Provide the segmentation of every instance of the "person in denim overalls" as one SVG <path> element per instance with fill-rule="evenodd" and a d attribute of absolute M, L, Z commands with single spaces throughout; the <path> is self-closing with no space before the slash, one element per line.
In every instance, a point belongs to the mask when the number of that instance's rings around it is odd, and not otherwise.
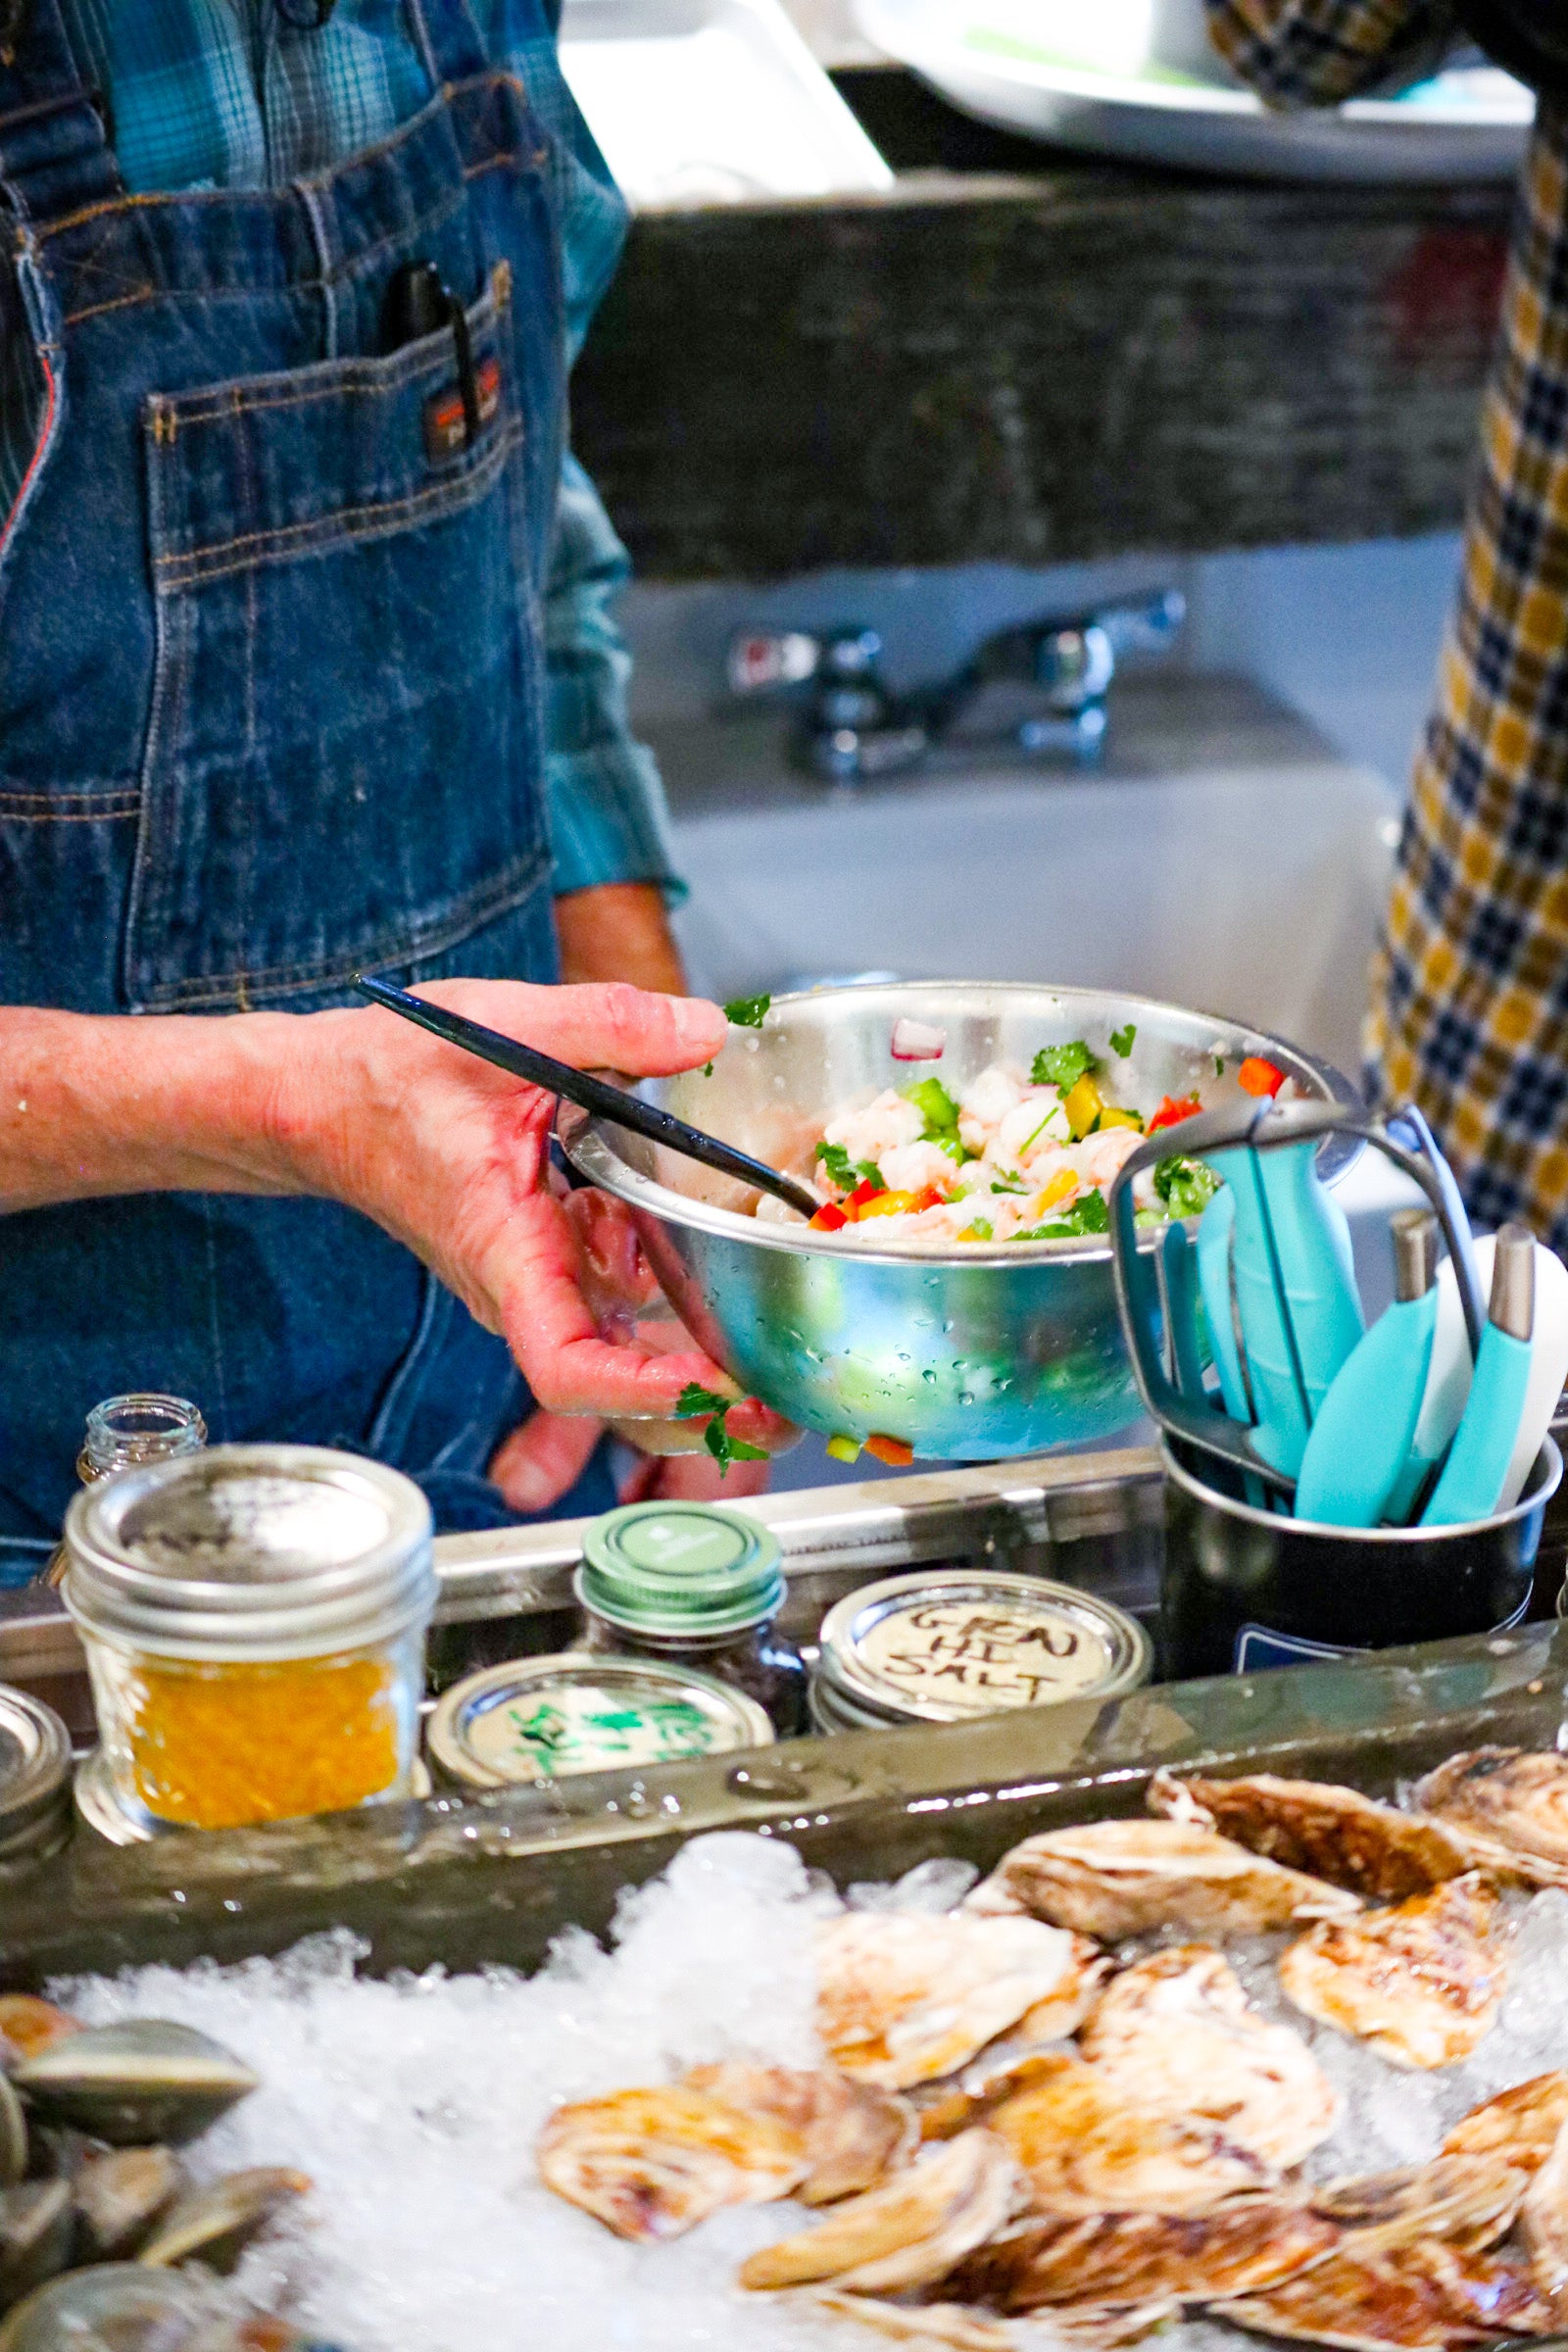
<path fill-rule="evenodd" d="M 666 1413 L 685 1379 L 714 1380 L 707 1358 L 606 1344 L 583 1300 L 572 1235 L 544 1172 L 545 1101 L 373 1010 L 346 1010 L 352 973 L 372 968 L 579 1061 L 653 1073 L 705 1061 L 724 1034 L 715 1008 L 619 990 L 542 991 L 556 972 L 542 774 L 541 607 L 564 433 L 564 329 L 548 138 L 515 81 L 491 70 L 463 0 L 420 0 L 438 93 L 385 143 L 288 189 L 128 197 L 51 0 L 33 0 L 25 35 L 0 71 L 0 176 L 16 269 L 0 272 L 0 368 L 30 370 L 45 421 L 0 542 L 0 1572 L 37 1565 L 60 1524 L 84 1409 L 105 1394 L 145 1385 L 195 1397 L 217 1438 L 311 1441 L 366 1448 L 420 1477 L 447 1526 L 506 1516 L 484 1470 L 533 1392 L 560 1410 Z M 388 317 L 422 267 L 460 314 L 389 349 Z M 564 1507 L 599 1508 L 614 1498 L 599 1467 Z M 606 1227 L 598 1259 L 625 1254 L 624 1236 Z"/>

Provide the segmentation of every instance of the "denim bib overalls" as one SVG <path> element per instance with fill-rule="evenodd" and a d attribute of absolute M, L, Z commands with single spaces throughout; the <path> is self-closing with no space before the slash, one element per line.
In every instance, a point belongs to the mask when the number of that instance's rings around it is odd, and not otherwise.
<path fill-rule="evenodd" d="M 447 974 L 554 978 L 555 950 L 542 796 L 544 677 L 541 606 L 562 458 L 566 340 L 551 145 L 517 82 L 491 70 L 464 0 L 412 0 L 435 95 L 384 143 L 286 189 L 128 196 L 51 0 L 33 0 L 25 35 L 0 76 L 0 227 L 13 251 L 0 275 L 0 364 L 43 421 L 0 542 L 0 1000 L 110 1014 L 306 1010 L 350 1001 L 347 976 L 365 966 L 412 983 Z M 344 1207 L 312 1200 L 165 1195 L 91 1201 L 0 1219 L 0 1577 L 38 1565 L 69 1500 L 83 1413 L 106 1395 L 149 1387 L 191 1396 L 218 1440 L 289 1439 L 363 1447 L 420 1476 L 447 1525 L 504 1517 L 481 1475 L 489 1450 L 527 1403 L 506 1352 L 398 1244 Z M 463 318 L 387 349 L 394 278 L 421 263 L 437 271 Z M 612 1501 L 601 1468 L 565 1508 Z"/>

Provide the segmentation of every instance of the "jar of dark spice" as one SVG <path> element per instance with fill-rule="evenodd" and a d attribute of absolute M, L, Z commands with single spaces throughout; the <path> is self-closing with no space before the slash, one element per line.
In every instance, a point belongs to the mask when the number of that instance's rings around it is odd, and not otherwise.
<path fill-rule="evenodd" d="M 680 1502 L 624 1505 L 594 1523 L 587 1534 L 574 1587 L 587 1622 L 581 1645 L 593 1654 L 641 1655 L 682 1663 L 727 1682 L 763 1707 L 780 1737 L 793 1737 L 807 1729 L 808 1673 L 798 1648 L 775 1630 L 786 1590 L 778 1542 L 757 1520 L 719 1506 Z"/>

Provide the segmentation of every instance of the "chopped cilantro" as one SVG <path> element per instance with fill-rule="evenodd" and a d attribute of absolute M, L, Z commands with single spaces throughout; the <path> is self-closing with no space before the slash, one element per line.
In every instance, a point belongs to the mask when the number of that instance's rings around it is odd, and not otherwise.
<path fill-rule="evenodd" d="M 710 1077 L 713 1074 L 714 1064 L 711 1059 L 704 1065 L 702 1073 L 705 1077 Z"/>
<path fill-rule="evenodd" d="M 903 1088 L 900 1093 L 920 1112 L 923 1124 L 922 1140 L 941 1144 L 950 1138 L 956 1140 L 959 1111 L 958 1104 L 938 1078 L 927 1077 Z"/>
<path fill-rule="evenodd" d="M 1002 1194 L 1022 1195 L 1029 1189 L 1020 1181 L 999 1181 L 993 1180 L 990 1185 L 991 1194 Z"/>
<path fill-rule="evenodd" d="M 874 1191 L 882 1192 L 888 1189 L 878 1167 L 871 1161 L 852 1161 L 845 1147 L 824 1141 L 815 1146 L 815 1158 L 825 1168 L 830 1180 L 846 1192 L 852 1191 L 862 1181 L 868 1183 Z"/>
<path fill-rule="evenodd" d="M 764 993 L 749 998 L 742 998 L 726 1003 L 723 1008 L 727 1021 L 734 1025 L 761 1029 L 772 1000 L 769 993 Z"/>
<path fill-rule="evenodd" d="M 1074 1238 L 1108 1232 L 1108 1213 L 1104 1198 L 1098 1189 L 1082 1196 L 1061 1218 L 1013 1234 L 1016 1241 Z"/>
<path fill-rule="evenodd" d="M 1153 1172 L 1153 1190 L 1165 1206 L 1167 1215 L 1171 1220 L 1181 1220 L 1200 1213 L 1219 1189 L 1221 1179 L 1201 1161 L 1177 1154 L 1158 1161 Z"/>
<path fill-rule="evenodd" d="M 735 1400 L 694 1383 L 688 1383 L 675 1402 L 675 1419 L 689 1419 L 708 1416 L 703 1443 L 725 1476 L 731 1461 L 767 1459 L 763 1449 L 730 1437 L 726 1424 L 727 1415 Z"/>
<path fill-rule="evenodd" d="M 1128 1023 L 1124 1028 L 1110 1033 L 1109 1042 L 1111 1049 L 1119 1058 L 1126 1058 L 1131 1055 L 1137 1033 L 1136 1024 Z"/>
<path fill-rule="evenodd" d="M 1043 1048 L 1035 1055 L 1031 1070 L 1031 1082 L 1036 1085 L 1054 1084 L 1063 1095 L 1081 1078 L 1099 1067 L 1097 1058 L 1081 1039 L 1061 1045 Z"/>
<path fill-rule="evenodd" d="M 1221 1054 L 1215 1054 L 1214 1059 L 1215 1078 L 1222 1078 L 1225 1071 L 1225 1056 Z"/>

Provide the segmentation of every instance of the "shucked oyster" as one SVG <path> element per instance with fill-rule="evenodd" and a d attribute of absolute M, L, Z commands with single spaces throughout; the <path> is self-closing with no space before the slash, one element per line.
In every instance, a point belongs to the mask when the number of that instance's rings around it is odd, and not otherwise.
<path fill-rule="evenodd" d="M 560 2107 L 546 2122 L 536 2148 L 540 2176 L 559 2195 L 590 2212 L 624 2238 L 651 2239 L 675 2237 L 724 2205 L 766 2201 L 787 2195 L 808 2170 L 805 2137 L 772 2115 L 743 2113 L 709 2092 L 678 2086 L 625 2089 L 607 2098 Z"/>
<path fill-rule="evenodd" d="M 802 2136 L 808 2171 L 793 2193 L 808 2204 L 822 2204 L 865 2190 L 909 2158 L 918 2139 L 918 2121 L 905 2100 L 870 2083 L 852 2082 L 834 2069 L 802 2071 L 738 2061 L 692 2069 L 684 2079 L 687 2087 L 712 2095 L 745 2114 L 768 2114 Z"/>
<path fill-rule="evenodd" d="M 1526 2173 L 1534 2173 L 1551 2152 L 1568 2118 L 1568 2070 L 1554 2070 L 1512 2086 L 1469 2111 L 1450 2131 L 1442 2144 L 1442 2155 L 1498 2154 Z"/>
<path fill-rule="evenodd" d="M 1001 2228 L 1021 2200 L 1021 2182 L 1004 2145 L 986 2131 L 972 2131 L 934 2149 L 881 2186 L 839 2206 L 816 2227 L 753 2255 L 740 2269 L 740 2284 L 752 2289 L 776 2289 L 828 2279 L 847 2290 L 888 2294 L 943 2278 L 961 2257 Z"/>
<path fill-rule="evenodd" d="M 1103 1992 L 1080 2038 L 1086 2058 L 1125 2095 L 1167 2115 L 1203 2119 L 1228 2140 L 1281 2171 L 1295 2165 L 1333 2132 L 1339 2115 L 1339 2096 L 1302 2039 L 1288 2027 L 1268 2022 L 1252 2009 L 1234 1971 L 1220 1954 L 1201 1944 L 1157 1951 L 1115 1976 Z"/>
<path fill-rule="evenodd" d="M 1420 2239 L 1440 2239 L 1473 2252 L 1487 2249 L 1502 2238 L 1513 2225 L 1529 2182 L 1528 2175 L 1498 2155 L 1443 2155 L 1429 2163 L 1333 2182 L 1311 2192 L 1312 2208 L 1348 2231 L 1344 2251 L 1361 2261 Z"/>
<path fill-rule="evenodd" d="M 1010 1851 L 961 1907 L 964 1912 L 1023 1913 L 1109 1941 L 1168 1927 L 1218 1935 L 1256 1932 L 1309 1920 L 1349 1918 L 1361 1908 L 1357 1896 L 1271 1862 L 1201 1827 L 1172 1820 L 1109 1820 L 1034 1836 Z"/>
<path fill-rule="evenodd" d="M 1279 1981 L 1288 1997 L 1305 2013 L 1370 2042 L 1391 2064 L 1428 2070 L 1452 2063 L 1472 2052 L 1494 2023 L 1508 1978 L 1505 1940 L 1496 1919 L 1497 1896 L 1476 1877 L 1465 1877 L 1353 1924 L 1322 1923 L 1294 1944 L 1280 1960 Z"/>
<path fill-rule="evenodd" d="M 1083 2017 L 1108 1964 L 1082 1938 L 1026 1919 L 853 1912 L 823 1923 L 817 1941 L 819 2031 L 834 2063 L 860 2080 L 898 2090 L 953 2073 L 1029 2014 L 1033 2031 L 1049 2003 L 1057 2035 L 1071 2033 Z"/>
<path fill-rule="evenodd" d="M 1486 1747 L 1454 1755 L 1416 1786 L 1415 1802 L 1464 1840 L 1474 1866 L 1494 1870 L 1537 1886 L 1568 1886 L 1568 1758 L 1555 1751 L 1533 1752 L 1501 1747 Z"/>
<path fill-rule="evenodd" d="M 1405 2352 L 1445 2352 L 1445 2348 L 1480 2344 L 1510 2334 L 1552 2335 L 1562 2327 L 1562 2317 L 1522 2267 L 1434 2241 L 1423 2241 L 1364 2260 L 1341 2253 L 1271 2290 L 1218 2306 L 1213 2315 L 1266 2335 L 1348 2347 L 1350 2352 L 1384 2352 L 1385 2347 L 1405 2348 Z"/>
<path fill-rule="evenodd" d="M 1147 1794 L 1152 1812 L 1207 1828 L 1273 1861 L 1375 1899 L 1398 1899 L 1427 1890 L 1472 1866 L 1463 1839 L 1441 1823 L 1415 1815 L 1336 1785 L 1260 1775 L 1230 1780 L 1181 1779 L 1162 1769 L 1153 1776 Z"/>
<path fill-rule="evenodd" d="M 1012 2313 L 1064 2304 L 1138 2304 L 1168 2299 L 1203 2302 L 1275 2284 L 1329 2254 L 1338 2242 L 1338 2230 L 1298 2200 L 1255 2195 L 1201 2217 L 1116 2213 L 1079 2219 L 1027 2219 L 966 2258 L 947 2284 L 949 2293 Z"/>
<path fill-rule="evenodd" d="M 1079 2216 L 1116 2211 L 1191 2214 L 1208 2211 L 1232 2195 L 1271 2185 L 1273 2175 L 1258 2157 L 1195 2118 L 1157 2112 L 1082 2059 L 1058 2054 L 1038 2060 L 1030 2082 L 988 2117 L 990 2128 L 1004 2141 L 1027 2177 L 1035 2204 L 1046 2211 Z"/>

